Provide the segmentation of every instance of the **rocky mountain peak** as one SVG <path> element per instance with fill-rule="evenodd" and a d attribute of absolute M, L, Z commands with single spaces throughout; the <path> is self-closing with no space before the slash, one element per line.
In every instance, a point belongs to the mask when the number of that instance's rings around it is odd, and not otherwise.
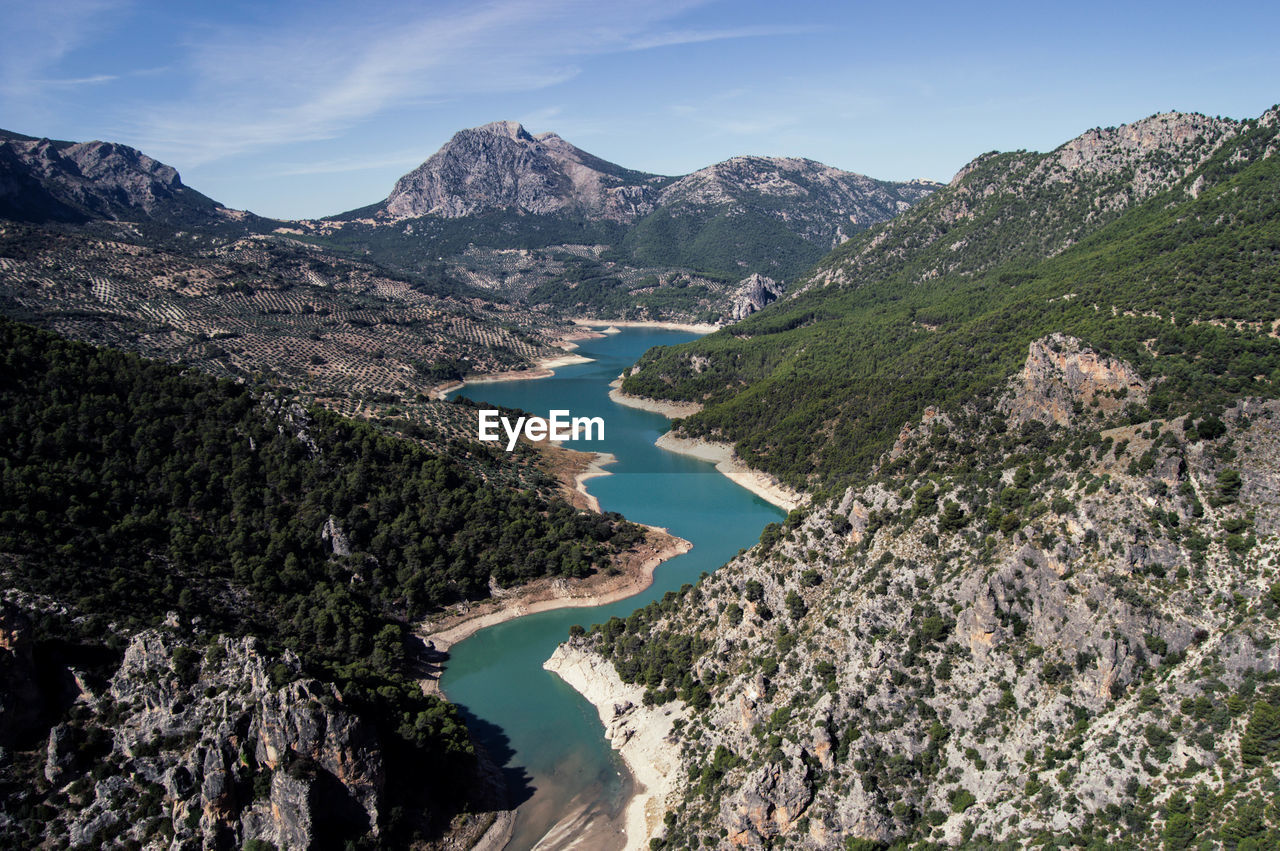
<path fill-rule="evenodd" d="M 535 140 L 519 122 L 513 121 L 494 121 L 477 128 L 473 132 L 480 132 L 503 136 L 518 141 L 531 141 Z"/>
<path fill-rule="evenodd" d="M 627 220 L 648 211 L 643 179 L 649 176 L 636 174 L 583 152 L 552 132 L 532 136 L 518 121 L 500 121 L 457 133 L 422 165 L 399 180 L 382 206 L 383 215 L 394 220 L 430 215 L 454 218 L 499 210 L 536 214 L 573 212 L 606 219 Z"/>

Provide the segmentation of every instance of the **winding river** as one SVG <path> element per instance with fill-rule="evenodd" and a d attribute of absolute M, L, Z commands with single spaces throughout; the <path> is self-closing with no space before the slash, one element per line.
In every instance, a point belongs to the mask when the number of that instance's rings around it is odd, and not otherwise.
<path fill-rule="evenodd" d="M 669 423 L 661 415 L 617 405 L 608 398 L 609 383 L 651 346 L 676 344 L 697 338 L 694 333 L 632 327 L 619 334 L 583 341 L 578 352 L 594 361 L 561 369 L 548 379 L 471 385 L 456 393 L 479 401 L 516 407 L 544 417 L 550 409 L 567 409 L 575 416 L 602 416 L 605 421 L 605 440 L 571 445 L 581 449 L 614 453 L 618 461 L 607 468 L 612 475 L 590 479 L 586 486 L 606 510 L 618 511 L 633 521 L 664 527 L 695 544 L 693 550 L 658 567 L 653 585 L 639 595 L 606 606 L 557 610 L 530 615 L 487 628 L 451 648 L 451 657 L 440 684 L 446 696 L 461 707 L 474 734 L 502 766 L 519 808 L 509 849 L 529 849 L 546 837 L 543 847 L 565 847 L 592 830 L 594 835 L 580 847 L 622 847 L 621 833 L 613 843 L 600 830 L 620 830 L 621 815 L 631 791 L 630 775 L 604 738 L 595 709 L 567 685 L 540 667 L 575 624 L 589 625 L 627 614 L 730 560 L 741 548 L 753 545 L 764 525 L 781 519 L 785 513 L 719 474 L 711 464 L 657 449 L 653 444 Z"/>

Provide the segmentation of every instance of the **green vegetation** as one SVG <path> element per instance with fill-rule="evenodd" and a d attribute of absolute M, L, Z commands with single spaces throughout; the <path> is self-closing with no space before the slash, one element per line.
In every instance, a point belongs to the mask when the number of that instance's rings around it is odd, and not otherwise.
<path fill-rule="evenodd" d="M 707 643 L 700 637 L 692 637 L 674 631 L 650 632 L 654 625 L 665 616 L 676 610 L 681 600 L 690 593 L 697 594 L 692 585 L 685 584 L 678 592 L 667 592 L 663 598 L 635 611 L 626 619 L 615 617 L 602 625 L 594 625 L 588 633 L 588 639 L 595 642 L 598 650 L 613 661 L 620 677 L 625 682 L 646 685 L 645 702 L 662 704 L 677 698 L 699 709 L 705 709 L 710 703 L 710 695 L 705 685 L 693 677 L 692 664 L 706 651 Z"/>
<path fill-rule="evenodd" d="M 1057 184 L 999 195 L 937 239 L 938 210 L 957 196 L 944 189 L 903 216 L 847 243 L 821 264 L 818 272 L 845 273 L 845 284 L 817 285 L 796 299 L 780 302 L 727 330 L 689 344 L 648 352 L 623 388 L 632 394 L 705 402 L 705 410 L 681 421 L 682 433 L 729 440 L 745 461 L 799 487 L 835 487 L 865 473 L 896 436 L 901 425 L 918 420 L 927 404 L 945 408 L 990 393 L 1022 365 L 1030 342 L 1056 330 L 1129 361 L 1147 378 L 1161 380 L 1148 405 L 1153 417 L 1173 408 L 1207 412 L 1243 395 L 1274 396 L 1280 376 L 1272 374 L 1280 343 L 1266 334 L 1280 309 L 1280 160 L 1261 156 L 1275 132 L 1254 125 L 1225 144 L 1204 166 L 1174 186 L 1089 233 L 1091 192 L 1070 193 Z M 1016 180 L 1039 161 L 1033 154 L 988 156 L 967 176 L 965 188 Z M 1069 237 L 1077 243 L 1047 260 L 1043 254 Z M 1197 198 L 1185 186 L 1203 176 Z M 876 251 L 870 241 L 888 237 Z"/>
<path fill-rule="evenodd" d="M 549 574 L 584 576 L 643 533 L 617 516 L 579 512 L 562 502 L 492 487 L 454 462 L 368 426 L 161 363 L 74 342 L 4 320 L 0 322 L 0 542 L 6 585 L 61 602 L 69 611 L 45 616 L 42 633 L 59 644 L 118 652 L 129 632 L 158 624 L 172 611 L 187 625 L 198 620 L 203 633 L 257 634 L 274 651 L 295 650 L 309 674 L 339 685 L 346 705 L 376 720 L 395 781 L 388 786 L 413 797 L 425 791 L 448 800 L 472 754 L 469 737 L 453 706 L 424 694 L 407 670 L 407 621 L 449 601 L 487 596 L 491 579 L 506 585 Z M 321 533 L 335 527 L 351 544 L 346 555 Z M 181 670 L 197 670 L 197 654 L 187 651 L 174 656 Z"/>
<path fill-rule="evenodd" d="M 831 234 L 822 239 L 809 240 L 797 233 L 781 219 L 762 213 L 730 216 L 722 210 L 704 209 L 673 211 L 661 209 L 641 220 L 626 235 L 621 245 L 622 252 L 638 263 L 649 265 L 678 266 L 709 274 L 739 279 L 755 271 L 774 278 L 790 278 L 800 274 L 821 258 L 830 244 Z"/>

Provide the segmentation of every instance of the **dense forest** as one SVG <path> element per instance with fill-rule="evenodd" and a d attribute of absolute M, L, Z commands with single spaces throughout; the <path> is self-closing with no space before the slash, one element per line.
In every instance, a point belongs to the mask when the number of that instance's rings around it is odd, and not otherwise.
<path fill-rule="evenodd" d="M 377 721 L 398 775 L 447 799 L 457 787 L 431 779 L 455 777 L 472 758 L 469 738 L 453 706 L 424 694 L 406 669 L 406 622 L 445 603 L 487 596 L 491 580 L 505 586 L 548 574 L 585 576 L 644 533 L 618 516 L 577 511 L 564 502 L 492 486 L 452 461 L 375 428 L 237 384 L 109 349 L 99 349 L 5 320 L 0 322 L 0 565 L 9 591 L 57 602 L 38 624 L 42 641 L 108 671 L 129 633 L 161 623 L 170 612 L 202 634 L 257 635 L 275 650 L 293 650 L 309 675 L 338 684 L 347 703 Z"/>
<path fill-rule="evenodd" d="M 1091 205 L 1060 188 L 1052 203 L 1010 179 L 1015 188 L 990 203 L 1000 214 L 979 212 L 939 238 L 939 211 L 955 198 L 955 189 L 940 192 L 906 214 L 910 221 L 890 223 L 846 244 L 794 289 L 804 292 L 726 330 L 685 346 L 649 351 L 623 388 L 633 394 L 705 402 L 705 409 L 679 424 L 685 434 L 734 441 L 740 457 L 796 486 L 815 488 L 848 484 L 891 444 L 901 424 L 918 419 L 926 405 L 945 407 L 996 388 L 1023 363 L 1029 342 L 1053 331 L 1068 333 L 1134 364 L 1145 377 L 1158 383 L 1143 419 L 1171 407 L 1204 411 L 1244 395 L 1272 396 L 1280 385 L 1269 366 L 1280 356 L 1280 342 L 1268 333 L 1280 307 L 1280 160 L 1264 156 L 1275 128 L 1246 122 L 1244 132 L 1227 142 L 1196 172 L 1080 239 Z M 983 157 L 960 186 L 989 187 L 1001 174 L 1027 172 L 1032 155 L 1022 153 Z M 1047 260 L 1033 259 L 1056 243 L 1069 246 Z"/>

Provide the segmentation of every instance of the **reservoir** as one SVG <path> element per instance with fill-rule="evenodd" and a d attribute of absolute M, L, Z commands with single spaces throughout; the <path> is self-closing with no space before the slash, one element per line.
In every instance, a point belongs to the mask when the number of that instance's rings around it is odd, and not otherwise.
<path fill-rule="evenodd" d="M 765 524 L 783 519 L 786 513 L 719 474 L 712 464 L 661 450 L 652 444 L 669 426 L 662 415 L 617 405 L 608 398 L 609 383 L 651 346 L 679 344 L 697 338 L 695 333 L 631 327 L 619 334 L 583 341 L 577 351 L 593 362 L 557 369 L 554 378 L 472 385 L 454 393 L 478 401 L 519 408 L 544 418 L 551 409 L 568 409 L 574 417 L 603 417 L 605 439 L 564 444 L 573 448 L 614 453 L 618 461 L 606 468 L 612 475 L 589 479 L 587 487 L 606 511 L 618 511 L 632 521 L 664 527 L 695 545 L 693 549 L 658 566 L 652 587 L 633 597 L 597 608 L 573 608 L 533 614 L 487 628 L 454 646 L 440 684 L 445 695 L 463 709 L 473 733 L 502 767 L 519 809 L 509 850 L 524 851 L 552 832 L 544 847 L 563 847 L 586 824 L 619 819 L 632 785 L 621 760 L 605 740 L 595 707 L 541 666 L 576 623 L 588 626 L 628 613 L 722 565 L 743 549 L 756 543 Z M 621 833 L 615 843 L 590 843 L 595 848 L 622 848 Z"/>

